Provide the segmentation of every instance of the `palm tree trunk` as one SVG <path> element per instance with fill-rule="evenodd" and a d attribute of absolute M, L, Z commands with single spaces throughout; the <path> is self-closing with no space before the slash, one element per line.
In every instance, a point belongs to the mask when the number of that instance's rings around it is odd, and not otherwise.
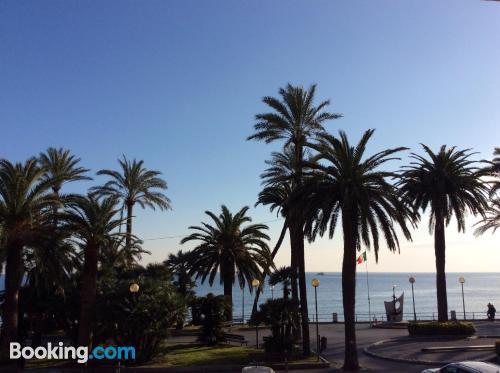
<path fill-rule="evenodd" d="M 291 257 L 291 265 L 290 263 L 291 270 L 291 274 L 290 278 L 291 282 L 291 289 L 292 299 L 298 303 L 299 299 L 298 292 L 297 275 L 298 271 L 297 266 L 297 249 L 296 236 L 295 238 L 291 229 L 289 230 L 290 234 Z"/>
<path fill-rule="evenodd" d="M 345 326 L 345 356 L 343 369 L 348 370 L 355 370 L 359 369 L 359 365 L 357 353 L 357 349 L 355 325 L 355 303 L 356 281 L 356 246 L 355 229 L 356 219 L 352 218 L 348 212 L 343 210 L 342 217 L 344 244 L 344 253 L 342 269 L 342 280 L 343 302 Z"/>
<path fill-rule="evenodd" d="M 284 239 L 288 225 L 287 220 L 285 220 L 278 240 L 273 250 L 271 256 L 271 258 L 273 261 Z M 261 292 L 261 288 L 260 286 L 257 290 L 252 309 L 252 313 L 253 315 L 257 311 L 257 307 L 259 299 Z M 262 274 L 262 280 L 263 284 L 265 282 L 266 274 L 264 271 Z"/>
<path fill-rule="evenodd" d="M 435 222 L 435 230 L 434 234 L 435 244 L 436 270 L 436 284 L 437 294 L 438 316 L 438 321 L 448 321 L 447 291 L 446 286 L 445 259 L 445 230 L 444 217 L 440 212 L 436 211 Z"/>
<path fill-rule="evenodd" d="M 291 263 L 290 267 L 291 271 L 290 276 L 291 300 L 296 304 L 300 304 L 299 300 L 297 279 L 297 275 L 298 271 L 297 266 L 297 238 L 292 227 L 294 223 L 291 223 L 289 231 L 290 236 L 291 258 Z M 295 339 L 299 339 L 301 336 L 300 320 L 298 317 L 293 328 L 293 335 Z"/>
<path fill-rule="evenodd" d="M 230 276 L 225 276 L 224 281 L 223 288 L 224 286 L 224 295 L 227 303 L 226 314 L 226 320 L 228 321 L 232 321 L 232 294 L 233 282 Z"/>
<path fill-rule="evenodd" d="M 22 253 L 23 245 L 19 241 L 15 241 L 8 244 L 7 247 L 5 281 L 5 298 L 3 306 L 1 341 L 1 345 L 2 359 L 8 358 L 9 352 L 10 342 L 14 342 L 18 340 L 18 301 L 22 272 Z"/>
<path fill-rule="evenodd" d="M 131 247 L 132 237 L 132 228 L 133 208 L 134 204 L 132 203 L 127 203 L 127 210 L 126 231 L 126 247 L 129 248 Z"/>
<path fill-rule="evenodd" d="M 78 335 L 78 346 L 90 346 L 91 341 L 92 327 L 96 298 L 97 278 L 98 254 L 98 246 L 94 244 L 87 244 L 85 251 L 84 265 L 81 282 L 81 294 L 80 313 Z"/>
<path fill-rule="evenodd" d="M 299 282 L 301 319 L 302 335 L 303 355 L 306 356 L 310 355 L 309 323 L 308 315 L 307 294 L 307 287 L 305 275 L 304 241 L 304 236 L 302 224 L 293 227 L 296 245 L 296 250 L 299 274 Z"/>

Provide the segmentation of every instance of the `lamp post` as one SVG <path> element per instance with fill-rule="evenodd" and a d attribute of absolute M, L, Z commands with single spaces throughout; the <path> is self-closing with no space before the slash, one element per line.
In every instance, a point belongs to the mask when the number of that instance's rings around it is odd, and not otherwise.
<path fill-rule="evenodd" d="M 394 311 L 394 315 L 396 312 L 396 302 L 395 289 L 397 286 L 395 283 L 392 287 L 393 293 L 393 301 Z"/>
<path fill-rule="evenodd" d="M 273 301 L 274 299 L 274 285 L 270 286 L 270 287 L 272 298 Z"/>
<path fill-rule="evenodd" d="M 463 308 L 464 320 L 466 320 L 465 302 L 464 299 L 464 287 L 465 279 L 464 277 L 460 277 L 459 280 L 460 285 L 461 283 L 462 298 L 463 304 Z"/>
<path fill-rule="evenodd" d="M 415 279 L 413 276 L 409 278 L 409 282 L 411 283 L 412 291 L 413 308 L 414 318 L 415 323 L 417 320 L 415 306 L 414 288 Z"/>
<path fill-rule="evenodd" d="M 318 279 L 314 278 L 312 281 L 312 286 L 314 287 L 315 295 L 315 303 L 316 323 L 316 330 L 317 350 L 317 356 L 319 362 L 320 352 L 319 333 L 318 320 L 318 316 L 317 297 L 317 287 L 319 286 L 320 282 Z"/>
<path fill-rule="evenodd" d="M 242 289 L 242 324 L 245 324 L 245 305 L 244 301 L 245 291 L 245 286 L 243 286 Z"/>
<path fill-rule="evenodd" d="M 256 330 L 256 348 L 259 348 L 259 344 L 258 329 L 258 323 L 256 319 L 256 311 L 254 315 Z M 255 290 L 255 298 L 257 295 L 257 289 L 260 285 L 260 281 L 257 279 L 253 279 L 252 281 L 252 285 Z"/>

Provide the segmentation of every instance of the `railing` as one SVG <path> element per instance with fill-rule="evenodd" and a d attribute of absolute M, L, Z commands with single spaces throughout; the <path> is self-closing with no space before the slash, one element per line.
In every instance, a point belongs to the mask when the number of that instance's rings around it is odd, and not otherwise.
<path fill-rule="evenodd" d="M 387 318 L 385 313 L 379 312 L 372 312 L 371 314 L 365 313 L 355 313 L 355 322 L 386 321 Z M 474 311 L 466 312 L 464 317 L 464 313 L 459 311 L 455 311 L 456 319 L 459 320 L 467 320 L 471 321 L 478 320 L 486 320 L 487 318 L 485 309 L 482 311 Z M 335 317 L 332 315 L 337 314 L 336 318 L 339 323 L 344 321 L 343 313 L 318 313 L 318 322 L 335 322 Z M 420 313 L 416 313 L 416 317 L 417 321 L 427 321 L 438 320 L 438 312 L 422 312 Z M 414 321 L 414 316 L 413 312 L 403 312 L 403 320 Z M 310 322 L 316 322 L 316 315 L 310 312 L 309 315 Z M 448 313 L 448 318 L 452 320 L 451 309 Z"/>
<path fill-rule="evenodd" d="M 375 322 L 373 321 L 381 322 L 386 321 L 386 314 L 381 312 L 373 312 L 369 315 L 368 313 L 355 313 L 355 322 L 360 323 Z M 337 314 L 336 322 L 342 323 L 344 322 L 343 313 L 330 313 L 318 313 L 318 323 L 330 323 L 335 322 L 333 314 Z M 465 313 L 465 320 L 471 321 L 478 320 L 487 320 L 486 311 L 482 311 L 469 311 Z M 421 312 L 416 314 L 417 321 L 429 321 L 438 320 L 438 312 Z M 403 320 L 412 321 L 414 320 L 414 316 L 413 312 L 404 312 L 403 316 Z M 459 311 L 455 311 L 457 321 L 458 320 L 464 320 L 464 313 Z M 244 324 L 240 314 L 240 317 L 233 317 L 233 323 L 238 324 Z M 316 322 L 316 316 L 313 312 L 309 312 L 309 319 L 311 323 Z M 452 320 L 451 309 L 448 313 L 448 318 Z M 246 317 L 245 323 L 249 321 Z"/>

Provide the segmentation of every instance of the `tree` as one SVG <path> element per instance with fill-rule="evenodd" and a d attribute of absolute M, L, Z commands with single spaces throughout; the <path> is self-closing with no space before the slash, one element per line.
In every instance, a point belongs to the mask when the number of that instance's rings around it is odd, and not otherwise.
<path fill-rule="evenodd" d="M 8 356 L 9 343 L 18 340 L 18 301 L 22 275 L 23 261 L 22 263 L 23 250 L 25 246 L 35 241 L 36 237 L 47 226 L 48 213 L 56 206 L 57 202 L 50 190 L 52 186 L 52 180 L 42 180 L 43 170 L 38 166 L 36 158 L 30 158 L 26 162 L 13 164 L 4 159 L 0 160 L 0 224 L 2 228 L 2 237 L 6 260 L 5 277 L 5 300 L 3 304 L 1 343 L 2 357 Z"/>
<path fill-rule="evenodd" d="M 494 177 L 496 177 L 495 181 L 494 181 L 490 192 L 490 196 L 494 196 L 499 190 L 500 192 L 500 180 L 499 182 L 500 176 L 500 148 L 495 148 L 494 153 L 494 158 L 493 158 L 491 167 L 489 170 Z"/>
<path fill-rule="evenodd" d="M 136 159 L 129 161 L 124 155 L 123 158 L 118 160 L 122 171 L 117 171 L 105 169 L 98 172 L 97 175 L 105 175 L 112 178 L 103 185 L 91 188 L 92 193 L 102 196 L 113 196 L 121 200 L 126 211 L 126 247 L 130 246 L 132 242 L 132 229 L 133 209 L 136 202 L 143 209 L 147 207 L 154 209 L 157 207 L 161 210 L 165 210 L 170 209 L 170 200 L 161 192 L 167 189 L 167 183 L 160 177 L 162 172 L 145 169 L 143 160 L 137 161 Z"/>
<path fill-rule="evenodd" d="M 382 235 L 390 251 L 399 250 L 399 243 L 395 227 L 399 227 L 406 238 L 411 239 L 406 219 L 413 217 L 411 210 L 404 205 L 398 197 L 397 190 L 388 180 L 396 175 L 392 172 L 378 170 L 379 166 L 392 159 L 391 155 L 404 149 L 403 147 L 385 150 L 365 158 L 366 145 L 375 130 L 367 130 L 356 146 L 351 146 L 345 133 L 341 131 L 339 139 L 328 134 L 319 135 L 318 143 L 313 146 L 317 153 L 314 177 L 304 186 L 301 195 L 296 199 L 301 200 L 306 221 L 305 231 L 309 239 L 313 240 L 318 234 L 322 236 L 328 229 L 329 237 L 333 237 L 339 218 L 342 222 L 343 242 L 342 287 L 345 328 L 345 351 L 344 370 L 354 370 L 359 368 L 356 343 L 355 322 L 356 262 L 357 251 L 364 245 L 369 248 L 373 246 L 376 260 L 378 260 L 379 242 Z"/>
<path fill-rule="evenodd" d="M 413 161 L 403 171 L 398 185 L 404 199 L 410 201 L 414 212 L 430 210 L 429 231 L 434 233 L 434 243 L 436 262 L 436 279 L 438 314 L 438 321 L 448 321 L 448 313 L 445 268 L 445 230 L 454 215 L 457 222 L 458 232 L 465 231 L 465 218 L 468 211 L 474 215 L 480 214 L 483 218 L 487 207 L 488 186 L 481 178 L 487 174 L 487 170 L 474 166 L 479 163 L 470 160 L 471 154 L 469 149 L 458 150 L 454 147 L 448 148 L 444 145 L 435 154 L 428 146 L 421 144 L 428 158 L 412 153 L 411 157 Z"/>
<path fill-rule="evenodd" d="M 181 244 L 191 241 L 198 241 L 199 243 L 192 252 L 192 269 L 197 278 L 201 278 L 202 284 L 207 278 L 212 286 L 218 272 L 220 272 L 220 281 L 224 288 L 224 294 L 229 305 L 226 314 L 227 320 L 232 320 L 232 288 L 236 278 L 242 289 L 247 283 L 251 290 L 251 283 L 253 279 L 261 279 L 261 270 L 265 271 L 269 268 L 271 261 L 269 248 L 267 244 L 269 237 L 264 231 L 269 228 L 263 224 L 255 224 L 243 225 L 252 221 L 246 214 L 249 208 L 245 206 L 235 214 L 231 213 L 226 206 L 222 205 L 222 211 L 218 216 L 209 211 L 204 212 L 212 219 L 213 224 L 204 223 L 200 226 L 192 226 L 188 228 L 196 232 L 182 239 Z"/>
<path fill-rule="evenodd" d="M 27 314 L 34 333 L 32 339 L 32 346 L 40 346 L 42 339 L 42 334 L 49 332 L 54 323 L 54 315 L 61 316 L 57 309 L 66 308 L 67 304 L 66 290 L 76 269 L 80 267 L 80 260 L 76 253 L 75 247 L 70 240 L 69 232 L 57 228 L 51 225 L 37 236 L 35 240 L 25 247 L 24 264 L 26 276 L 20 299 L 25 308 L 19 315 Z M 58 322 L 63 323 L 63 318 L 59 318 Z"/>
<path fill-rule="evenodd" d="M 285 148 L 283 153 L 273 152 L 271 160 L 265 161 L 270 167 L 260 176 L 263 180 L 264 189 L 259 193 L 256 206 L 260 204 L 268 205 L 271 212 L 277 209 L 277 214 L 281 215 L 285 220 L 282 227 L 280 235 L 271 254 L 271 258 L 274 259 L 283 241 L 288 228 L 288 222 L 287 213 L 289 209 L 288 206 L 292 190 L 291 176 L 293 173 L 292 167 L 295 153 L 291 148 Z M 290 285 L 292 289 L 292 298 L 298 300 L 296 255 L 292 255 L 292 262 L 290 268 Z M 261 290 L 259 286 L 254 300 L 252 313 L 256 313 Z M 265 272 L 261 277 L 265 280 Z M 295 325 L 300 324 L 296 321 Z"/>
<path fill-rule="evenodd" d="M 97 283 L 98 260 L 100 252 L 112 243 L 114 239 L 122 235 L 116 230 L 123 221 L 117 217 L 119 210 L 116 197 L 107 197 L 99 200 L 95 196 L 90 195 L 86 196 L 73 196 L 68 201 L 68 210 L 61 214 L 61 220 L 65 222 L 64 228 L 70 231 L 83 248 L 84 254 L 84 261 L 81 276 L 81 288 L 80 313 L 78 331 L 78 345 L 83 346 L 89 346 L 91 342 L 92 328 L 94 317 Z"/>
<path fill-rule="evenodd" d="M 175 254 L 169 254 L 168 259 L 164 262 L 166 266 L 170 269 L 175 277 L 173 284 L 177 287 L 179 294 L 186 298 L 194 295 L 192 289 L 196 286 L 190 274 L 191 266 L 192 261 L 193 263 L 192 252 L 187 251 L 186 253 L 180 250 Z"/>
<path fill-rule="evenodd" d="M 192 253 L 180 250 L 175 254 L 169 254 L 168 259 L 164 263 L 174 276 L 173 284 L 176 288 L 178 293 L 188 305 L 192 302 L 195 296 L 193 289 L 196 285 L 192 278 L 191 273 Z M 178 329 L 182 329 L 186 319 L 181 317 L 178 320 L 176 327 Z"/>
<path fill-rule="evenodd" d="M 500 198 L 492 200 L 490 208 L 486 212 L 486 216 L 480 221 L 475 225 L 479 225 L 474 232 L 476 236 L 486 233 L 488 230 L 492 230 L 492 234 L 496 232 L 496 230 L 500 228 Z"/>
<path fill-rule="evenodd" d="M 115 344 L 119 346 L 135 346 L 136 356 L 132 364 L 142 363 L 151 359 L 161 351 L 161 346 L 168 334 L 168 330 L 174 325 L 180 314 L 186 314 L 186 306 L 181 296 L 177 293 L 172 285 L 170 271 L 162 264 L 150 264 L 146 267 L 137 266 L 131 269 L 125 269 L 115 278 L 113 282 L 100 287 L 96 306 L 97 310 L 95 343 L 109 344 L 110 336 Z M 131 293 L 129 289 L 132 283 L 139 284 L 139 292 Z"/>
<path fill-rule="evenodd" d="M 51 182 L 53 192 L 58 195 L 64 183 L 82 180 L 91 180 L 91 178 L 85 175 L 89 170 L 79 166 L 81 159 L 76 157 L 68 150 L 61 148 L 57 149 L 50 146 L 45 153 L 40 153 L 38 160 L 41 168 L 44 170 L 43 178 Z"/>
<path fill-rule="evenodd" d="M 269 285 L 274 286 L 281 283 L 283 287 L 283 299 L 288 299 L 289 295 L 289 291 L 291 275 L 291 267 L 287 266 L 286 267 L 282 267 L 276 270 L 270 275 L 269 280 Z"/>
<path fill-rule="evenodd" d="M 303 155 L 312 138 L 319 134 L 324 132 L 323 124 L 329 120 L 340 118 L 341 114 L 335 114 L 323 111 L 330 103 L 327 99 L 315 107 L 314 102 L 316 85 L 312 85 L 306 90 L 302 87 L 289 84 L 284 88 L 279 89 L 280 99 L 268 96 L 263 98 L 263 102 L 271 108 L 271 112 L 256 115 L 255 133 L 247 138 L 250 140 L 257 140 L 269 143 L 280 140 L 285 140 L 284 148 L 292 148 L 295 153 L 293 168 L 292 191 L 303 183 Z M 292 269 L 299 273 L 300 302 L 302 325 L 303 351 L 304 355 L 310 355 L 310 348 L 307 303 L 307 285 L 305 279 L 304 236 L 303 228 L 304 222 L 301 218 L 301 214 L 293 209 L 289 212 L 288 227 L 290 231 L 292 259 Z"/>

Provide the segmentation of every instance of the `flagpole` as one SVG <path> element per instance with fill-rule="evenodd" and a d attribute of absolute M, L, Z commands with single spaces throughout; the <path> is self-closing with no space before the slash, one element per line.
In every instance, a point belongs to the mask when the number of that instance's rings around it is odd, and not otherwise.
<path fill-rule="evenodd" d="M 370 326 L 372 325 L 371 312 L 371 302 L 370 297 L 369 280 L 368 267 L 367 262 L 367 258 L 365 258 L 366 275 L 367 289 L 368 304 L 369 318 Z M 366 251 L 365 254 L 366 256 Z"/>

